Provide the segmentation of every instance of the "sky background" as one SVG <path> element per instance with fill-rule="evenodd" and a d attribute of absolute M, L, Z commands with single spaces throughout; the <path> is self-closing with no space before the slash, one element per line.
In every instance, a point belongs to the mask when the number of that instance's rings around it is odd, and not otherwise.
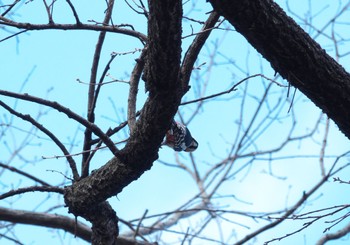
<path fill-rule="evenodd" d="M 87 85 L 76 80 L 88 83 L 94 49 L 99 33 L 83 31 L 59 31 L 52 30 L 28 32 L 0 43 L 0 89 L 29 94 L 61 103 L 82 116 L 86 116 Z M 318 158 L 325 129 L 325 115 L 315 137 L 301 141 L 295 141 L 273 156 L 281 159 L 270 162 L 267 155 L 257 159 L 247 167 L 242 167 L 250 161 L 243 159 L 235 165 L 237 174 L 220 188 L 218 195 L 232 195 L 236 198 L 216 199 L 213 204 L 217 207 L 250 212 L 265 212 L 282 210 L 294 204 L 307 191 L 319 181 L 321 175 Z M 240 85 L 237 91 L 205 103 L 194 119 L 189 121 L 196 108 L 196 103 L 180 107 L 181 115 L 201 147 L 193 154 L 202 174 L 212 165 L 227 157 L 237 133 L 237 121 L 240 115 L 242 93 L 246 88 L 250 95 L 244 106 L 244 122 L 249 122 L 257 107 L 257 99 L 261 97 L 269 82 L 257 76 Z M 263 73 L 266 77 L 273 78 L 275 73 L 268 63 L 247 42 L 224 21 L 221 30 L 215 30 L 200 55 L 198 64 L 207 63 L 193 73 L 190 92 L 184 96 L 183 102 L 226 90 L 248 75 Z M 192 162 L 188 153 L 175 154 L 171 149 L 164 147 L 159 152 L 159 161 L 138 180 L 130 184 L 119 195 L 108 200 L 121 218 L 127 220 L 140 218 L 147 208 L 149 215 L 174 210 L 198 193 L 195 181 L 182 170 L 166 166 L 162 163 L 175 163 L 176 157 L 187 166 Z M 62 174 L 70 175 L 64 158 L 53 158 L 62 154 L 56 146 L 30 125 L 11 116 L 0 107 L 0 125 L 12 124 L 12 128 L 0 137 L 0 161 L 20 168 L 53 184 L 62 185 L 68 181 Z M 300 135 L 312 130 L 321 112 L 297 90 L 291 113 L 287 113 L 291 103 L 287 96 L 287 89 L 273 84 L 269 96 L 269 105 L 278 107 L 279 120 L 264 119 L 267 107 L 258 116 L 254 126 L 266 124 L 266 128 L 256 140 L 256 145 L 261 150 L 274 148 L 284 140 L 291 125 L 292 115 L 299 124 L 292 135 Z M 286 1 L 276 1 L 334 58 L 336 49 L 330 38 L 332 27 L 344 36 L 339 48 L 341 53 L 350 52 L 350 46 L 346 41 L 349 37 L 349 11 L 345 12 L 334 25 L 326 25 L 349 1 L 290 1 L 288 6 Z M 23 113 L 31 115 L 52 131 L 67 145 L 73 145 L 70 149 L 73 154 L 81 151 L 83 128 L 62 114 L 43 106 L 0 96 L 1 100 Z M 128 85 L 124 83 L 113 83 L 102 88 L 97 107 L 96 123 L 105 130 L 126 120 Z M 7 234 L 13 235 L 26 244 L 87 244 L 61 231 L 19 224 Z M 349 203 L 348 186 L 330 182 L 314 195 L 300 212 Z M 63 204 L 62 199 L 54 195 L 35 193 L 0 201 L 1 206 L 44 212 L 54 206 Z M 112 52 L 123 53 L 142 48 L 140 41 L 135 38 L 108 33 L 101 56 L 99 75 L 110 58 Z M 330 156 L 324 160 L 328 169 L 337 156 L 349 150 L 349 142 L 331 121 L 326 152 Z M 282 240 L 278 244 L 313 244 L 323 235 L 322 231 L 330 225 L 325 222 L 340 216 L 333 217 L 319 221 L 304 231 Z M 47 23 L 47 17 L 41 1 L 33 1 L 26 4 L 22 3 L 12 18 L 19 22 Z M 145 18 L 128 10 L 124 2 L 117 0 L 113 17 L 114 24 L 130 23 L 138 31 L 146 34 Z M 127 81 L 139 52 L 117 56 L 111 67 L 108 81 L 115 78 Z M 74 1 L 80 19 L 84 22 L 91 20 L 102 21 L 105 1 Z M 234 234 L 238 239 L 260 227 L 263 222 L 232 214 L 231 219 L 248 227 L 240 225 L 224 227 L 222 231 L 224 235 Z M 260 235 L 256 245 L 301 228 L 304 221 L 287 221 L 276 228 Z M 3 192 L 16 188 L 33 185 L 33 182 L 6 171 L 1 173 L 0 184 Z M 211 8 L 209 4 L 199 1 L 189 1 L 184 6 L 184 13 L 204 21 Z M 55 23 L 73 23 L 74 19 L 65 1 L 57 1 L 54 13 Z M 95 169 L 106 163 L 112 156 L 108 150 L 100 150 L 91 164 L 91 168 Z M 182 221 L 172 229 L 186 231 L 187 227 L 194 225 L 203 217 L 199 215 L 189 221 Z M 183 36 L 188 35 L 194 30 L 198 31 L 201 25 L 184 20 Z M 168 231 L 163 238 L 170 244 L 178 244 L 182 237 Z M 146 96 L 143 86 L 139 89 L 137 109 L 141 109 Z M 215 237 L 220 233 L 214 223 L 207 228 L 206 234 Z M 0 40 L 6 37 L 16 29 L 0 29 Z M 339 58 L 339 62 L 349 71 L 349 56 Z M 112 139 L 118 141 L 126 139 L 128 134 L 127 129 Z M 193 37 L 183 39 L 183 53 L 194 38 Z M 336 175 L 348 181 L 349 168 Z M 349 244 L 348 237 L 328 244 Z M 325 35 L 318 35 L 311 24 L 321 30 L 325 26 Z M 55 209 L 54 213 L 67 214 L 66 209 L 62 207 Z M 334 232 L 349 222 L 345 220 L 330 231 Z M 207 244 L 208 241 L 199 239 L 193 244 Z M 14 244 L 6 240 L 0 238 L 1 244 Z M 343 157 L 339 164 L 345 164 L 348 159 Z M 0 1 L 0 5 L 8 4 L 10 1 Z M 280 84 L 287 85 L 286 81 L 279 79 Z M 214 64 L 209 63 L 215 54 Z M 14 150 L 18 151 L 18 155 L 13 155 Z M 121 227 L 121 233 L 127 230 Z M 80 163 L 80 155 L 76 159 Z"/>

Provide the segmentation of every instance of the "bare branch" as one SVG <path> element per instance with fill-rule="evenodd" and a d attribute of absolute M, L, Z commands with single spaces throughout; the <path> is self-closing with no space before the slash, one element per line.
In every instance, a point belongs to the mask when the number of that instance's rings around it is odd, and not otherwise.
<path fill-rule="evenodd" d="M 122 28 L 117 27 L 119 26 L 98 25 L 86 24 L 59 24 L 55 23 L 47 24 L 36 24 L 16 22 L 6 18 L 0 16 L 0 24 L 7 26 L 15 27 L 20 29 L 31 30 L 83 30 L 100 31 L 104 31 L 114 33 L 118 33 L 138 38 L 142 43 L 147 42 L 147 36 L 139 32 L 133 30 Z"/>
<path fill-rule="evenodd" d="M 79 33 L 97 34 L 95 46 L 88 48 L 93 54 L 89 70 L 78 72 L 89 76 L 80 88 L 89 90 L 85 116 L 53 101 L 44 100 L 25 94 L 0 91 L 0 95 L 16 98 L 12 107 L 3 96 L 3 105 L 13 108 L 14 114 L 8 111 L 0 112 L 0 151 L 6 165 L 0 162 L 0 174 L 5 176 L 0 181 L 10 191 L 0 196 L 7 207 L 18 205 L 29 196 L 45 196 L 32 211 L 44 204 L 45 213 L 66 212 L 61 208 L 76 216 L 71 223 L 77 225 L 79 215 L 91 223 L 92 229 L 88 229 L 87 241 L 93 244 L 149 244 L 149 238 L 158 243 L 183 243 L 244 244 L 260 238 L 267 232 L 277 234 L 276 227 L 285 223 L 302 224 L 294 229 L 289 226 L 267 243 L 310 231 L 311 224 L 319 230 L 321 218 L 327 217 L 325 233 L 350 217 L 349 204 L 319 208 L 321 193 L 328 196 L 329 190 L 346 189 L 349 182 L 345 174 L 350 165 L 347 154 L 339 155 L 340 148 L 327 148 L 329 135 L 338 136 L 329 119 L 322 121 L 321 112 L 311 106 L 300 92 L 290 100 L 280 80 L 284 78 L 312 99 L 344 116 L 342 127 L 347 129 L 350 125 L 348 76 L 323 53 L 333 53 L 338 64 L 342 53 L 348 53 L 350 40 L 343 27 L 350 23 L 347 19 L 350 3 L 341 1 L 330 4 L 315 5 L 312 0 L 306 0 L 302 15 L 298 12 L 299 25 L 289 19 L 273 0 L 208 0 L 214 8 L 205 14 L 210 4 L 204 1 L 152 0 L 126 0 L 119 3 L 124 15 L 118 16 L 119 25 L 114 25 L 111 11 L 114 0 L 102 0 L 103 6 L 65 0 L 58 9 L 58 0 L 25 1 L 9 0 L 7 4 L 1 4 L 0 28 L 5 31 L 1 41 L 10 40 L 5 44 L 25 52 L 28 47 L 27 38 L 36 41 L 37 35 L 26 35 L 25 40 L 19 39 L 21 33 L 37 30 L 44 35 L 46 30 L 84 30 Z M 151 168 L 160 155 L 163 163 L 167 176 L 185 178 L 178 186 L 184 184 L 185 192 L 193 195 L 172 203 L 175 207 L 170 210 L 147 212 L 127 221 L 118 218 L 113 208 L 106 200 L 116 195 Z M 45 109 L 37 117 L 21 114 L 18 108 L 32 105 L 28 100 L 62 112 L 74 121 L 76 132 L 58 132 L 65 134 L 69 143 L 64 143 L 67 152 L 43 158 L 59 158 L 62 163 L 78 155 L 82 160 L 82 177 L 76 182 L 69 177 L 71 170 L 68 164 L 60 165 L 58 170 L 47 170 L 58 173 L 62 182 L 55 187 L 21 170 L 45 167 L 36 156 L 47 139 L 53 145 L 55 138 L 43 137 L 50 127 L 39 124 L 49 110 Z M 189 130 L 202 146 L 194 153 L 169 153 L 170 149 L 160 149 L 166 133 L 175 115 Z M 308 164 L 302 166 L 321 172 L 294 185 L 298 169 L 287 170 L 305 160 Z M 265 184 L 273 184 L 285 190 L 271 193 L 271 188 L 255 187 L 260 193 L 240 192 L 251 180 Z M 5 223 L 1 233 L 16 241 L 21 222 Z M 117 64 L 119 55 L 139 52 L 136 62 Z M 113 107 L 113 113 L 105 113 L 99 102 L 106 93 Z M 5 62 L 5 76 L 15 80 L 16 63 Z M 39 4 L 44 22 L 35 24 L 32 8 L 34 4 Z M 105 54 L 104 50 L 129 50 L 140 39 L 143 48 L 130 52 Z M 320 40 L 321 48 L 304 36 L 302 31 L 311 31 L 310 36 L 324 36 Z M 108 156 L 99 150 L 108 147 L 115 155 L 107 162 L 100 162 Z M 91 36 L 79 35 L 78 44 L 91 45 Z M 47 191 L 47 187 L 62 188 L 56 193 L 26 193 L 32 191 Z M 84 12 L 85 24 L 79 10 L 85 6 L 96 7 L 96 11 Z M 21 188 L 26 177 L 40 187 Z M 123 232 L 130 240 L 119 238 L 118 224 L 122 223 Z M 327 16 L 323 24 L 315 20 L 321 11 Z M 115 67 L 126 78 L 108 73 Z M 277 71 L 274 78 L 267 78 L 272 66 Z M 129 14 L 141 19 L 134 26 Z M 239 42 L 244 50 L 229 49 Z M 278 196 L 273 207 L 266 200 Z M 312 110 L 307 119 L 303 113 L 304 108 Z M 108 119 L 114 127 L 102 129 Z M 46 70 L 38 69 L 39 77 L 45 77 Z M 9 91 L 20 85 L 7 83 Z M 137 90 L 146 85 L 146 96 Z M 117 82 L 125 82 L 131 87 L 120 86 L 120 90 Z M 252 45 L 244 42 L 239 33 L 243 34 Z M 56 17 L 69 18 L 57 24 Z M 58 49 L 51 49 L 55 61 Z M 136 31 L 148 29 L 147 36 Z M 190 88 L 191 79 L 192 93 L 183 98 Z M 59 198 L 57 203 L 52 203 L 52 196 Z M 115 142 L 124 139 L 122 147 Z M 19 91 L 25 86 L 34 86 L 24 82 Z M 49 23 L 45 23 L 45 14 L 49 17 Z M 139 83 L 141 73 L 145 83 Z M 46 64 L 55 69 L 56 63 Z M 85 62 L 79 69 L 86 69 Z M 70 228 L 73 235 L 77 228 Z M 95 168 L 92 172 L 90 164 L 94 164 Z M 262 212 L 246 212 L 253 209 Z M 271 62 L 271 66 L 265 61 L 264 57 Z M 5 179 L 8 174 L 15 177 Z M 299 214 L 305 207 L 306 213 Z M 128 217 L 119 211 L 118 215 Z M 143 210 L 151 210 L 144 205 Z"/>
<path fill-rule="evenodd" d="M 73 184 L 65 189 L 65 202 L 69 207 L 69 211 L 77 215 L 82 215 L 86 218 L 101 221 L 103 220 L 93 207 L 99 206 L 107 198 L 120 193 L 124 187 L 136 179 L 152 166 L 152 164 L 158 156 L 158 151 L 165 134 L 169 127 L 177 110 L 182 95 L 180 83 L 181 33 L 181 27 L 182 5 L 181 1 L 168 0 L 164 1 L 150 1 L 149 25 L 159 28 L 155 30 L 149 29 L 149 38 L 150 40 L 147 53 L 147 82 L 150 88 L 148 97 L 134 131 L 131 135 L 125 147 L 113 158 L 107 163 L 82 180 Z M 114 239 L 116 234 L 103 232 L 104 239 Z M 96 223 L 101 226 L 96 232 L 100 231 L 107 225 L 110 227 L 109 217 L 108 222 Z M 77 194 L 82 191 L 84 194 Z M 80 196 L 79 200 L 75 197 Z"/>
<path fill-rule="evenodd" d="M 236 243 L 236 245 L 241 245 L 265 231 L 270 229 L 278 225 L 295 212 L 301 205 L 327 181 L 329 176 L 328 175 L 324 177 L 312 188 L 312 189 L 307 192 L 305 192 L 301 198 L 281 217 L 275 221 L 270 223 L 251 233 Z"/>
<path fill-rule="evenodd" d="M 77 13 L 74 6 L 71 2 L 70 0 L 66 0 L 70 7 L 76 20 L 76 24 L 79 25 L 81 24 L 81 21 L 80 21 Z"/>
<path fill-rule="evenodd" d="M 91 152 L 90 156 L 95 152 L 99 150 L 107 148 L 107 146 L 101 146 L 102 141 L 100 141 L 97 146 L 96 145 L 93 149 L 87 150 Z M 56 155 L 54 156 L 43 156 L 43 159 L 52 159 L 65 158 L 68 156 L 64 155 Z M 69 154 L 69 156 L 76 156 L 81 155 L 85 152 L 79 152 L 77 153 Z M 117 144 L 126 143 L 128 139 L 126 139 L 115 143 L 117 146 Z"/>
<path fill-rule="evenodd" d="M 348 94 L 350 94 L 350 86 L 341 86 L 345 83 L 348 84 L 350 80 L 350 75 L 344 68 L 325 52 L 318 43 L 314 40 L 299 26 L 273 1 L 263 1 L 259 0 L 242 2 L 237 0 L 210 0 L 213 8 L 225 17 L 247 40 L 260 53 L 270 62 L 272 67 L 284 78 L 288 80 L 292 85 L 303 93 L 328 115 L 338 126 L 341 131 L 350 139 L 350 114 L 347 113 L 350 106 L 350 100 Z M 296 63 L 303 64 L 312 64 L 312 66 L 295 66 Z M 343 105 L 335 110 L 332 105 Z M 254 23 L 254 28 L 250 28 L 252 23 Z M 271 36 L 279 37 L 271 39 Z M 300 43 L 294 40 L 302 40 Z M 320 71 L 319 67 L 324 67 Z M 329 83 L 330 79 L 334 82 Z"/>
<path fill-rule="evenodd" d="M 87 241 L 91 241 L 91 229 L 84 224 L 80 222 L 76 222 L 76 220 L 61 215 L 44 213 L 24 211 L 25 210 L 17 210 L 0 207 L 0 220 L 5 221 L 16 223 L 25 224 L 35 225 L 54 228 L 62 229 Z"/>
<path fill-rule="evenodd" d="M 53 228 L 57 229 L 61 229 L 67 232 L 88 242 L 91 242 L 91 236 L 92 232 L 90 227 L 83 223 L 71 218 L 62 215 L 28 211 L 11 209 L 0 207 L 0 220 L 20 224 L 36 225 L 40 226 Z M 150 243 L 137 241 L 122 237 L 117 237 L 118 245 L 153 245 Z"/>
<path fill-rule="evenodd" d="M 103 44 L 105 39 L 106 33 L 105 31 L 101 31 L 99 35 L 95 49 L 91 70 L 90 77 L 90 84 L 88 92 L 87 116 L 87 120 L 93 124 L 95 120 L 95 110 L 97 101 L 101 86 L 99 85 L 103 82 L 104 74 L 101 78 L 98 85 L 94 88 L 97 80 L 97 73 Z M 90 155 L 91 144 L 90 144 L 92 137 L 92 131 L 86 127 L 84 135 L 83 151 L 82 164 L 82 178 L 88 176 L 89 172 L 89 164 L 90 164 L 87 160 L 89 159 Z M 113 9 L 114 4 L 114 0 L 110 0 L 108 3 L 107 10 L 103 21 L 103 25 L 107 25 L 110 21 Z M 112 62 L 116 55 L 112 55 L 110 60 L 105 69 L 105 72 L 107 72 L 109 68 L 110 63 Z"/>
<path fill-rule="evenodd" d="M 51 12 L 50 7 L 46 2 L 46 0 L 43 0 L 44 5 L 48 16 L 49 24 L 50 24 L 54 23 L 52 15 L 52 10 Z"/>
<path fill-rule="evenodd" d="M 186 52 L 181 68 L 182 80 L 182 84 L 184 92 L 184 93 L 188 91 L 188 85 L 195 61 L 197 60 L 199 52 L 201 50 L 210 34 L 212 29 L 215 25 L 219 19 L 220 15 L 213 11 L 210 15 L 207 20 L 204 24 L 201 30 L 201 31 L 196 37 Z"/>
<path fill-rule="evenodd" d="M 111 136 L 115 134 L 124 128 L 128 125 L 128 121 L 125 121 L 121 123 L 116 127 L 112 129 L 108 129 L 106 133 L 105 134 L 110 137 Z M 96 144 L 101 141 L 100 140 L 100 139 L 93 139 L 91 142 L 92 145 Z M 140 111 L 139 110 L 136 114 L 136 117 L 140 115 Z"/>
<path fill-rule="evenodd" d="M 326 123 L 324 137 L 322 143 L 322 145 L 320 155 L 319 162 L 320 160 L 320 167 L 322 176 L 325 176 L 325 165 L 324 161 L 325 151 L 327 144 L 327 142 L 329 130 L 330 119 L 327 116 L 326 121 Z"/>
<path fill-rule="evenodd" d="M 350 223 L 343 228 L 337 231 L 338 232 L 330 233 L 326 234 L 319 239 L 316 244 L 317 245 L 323 245 L 327 243 L 328 241 L 335 240 L 339 239 L 349 234 L 350 230 Z"/>
<path fill-rule="evenodd" d="M 144 48 L 140 56 L 136 61 L 136 63 L 132 72 L 131 75 L 129 84 L 130 84 L 128 100 L 128 123 L 130 131 L 130 133 L 132 133 L 134 129 L 136 122 L 136 104 L 138 89 L 139 82 L 144 66 L 144 59 L 146 55 L 147 50 L 145 49 Z"/>
<path fill-rule="evenodd" d="M 2 237 L 11 241 L 15 243 L 13 244 L 20 245 L 26 245 L 22 243 L 18 240 L 16 239 L 15 239 L 3 234 L 1 234 L 1 238 Z"/>
<path fill-rule="evenodd" d="M 0 42 L 2 42 L 16 36 L 26 32 L 29 30 L 23 30 L 21 31 L 20 31 L 16 33 L 4 38 L 0 40 Z"/>
<path fill-rule="evenodd" d="M 61 141 L 50 131 L 42 125 L 40 124 L 29 115 L 25 115 L 21 113 L 17 112 L 0 100 L 0 106 L 1 106 L 7 110 L 12 114 L 15 115 L 23 120 L 30 122 L 33 125 L 48 136 L 61 150 L 66 157 L 72 171 L 74 180 L 78 180 L 79 179 L 79 175 L 77 169 L 76 164 L 73 158 L 70 156 L 68 151 Z"/>
<path fill-rule="evenodd" d="M 9 170 L 13 172 L 15 172 L 28 178 L 43 185 L 44 186 L 51 186 L 51 185 L 44 181 L 32 175 L 28 174 L 28 173 L 11 166 L 9 166 L 5 164 L 0 162 L 0 167 L 2 167 Z"/>
<path fill-rule="evenodd" d="M 144 218 L 145 218 L 148 212 L 148 210 L 146 209 L 143 215 L 139 221 L 138 225 L 137 226 L 135 232 L 134 237 L 135 239 L 137 235 L 138 235 L 140 227 Z M 142 235 L 141 236 L 142 238 Z"/>
<path fill-rule="evenodd" d="M 62 194 L 64 194 L 64 189 L 62 188 L 51 186 L 32 186 L 30 187 L 21 188 L 14 190 L 12 190 L 6 193 L 0 195 L 0 200 L 13 196 L 26 193 L 29 192 L 37 192 L 35 191 L 44 192 L 52 192 Z"/>
<path fill-rule="evenodd" d="M 14 0 L 13 4 L 8 5 L 9 7 L 0 15 L 3 17 L 8 13 L 9 13 L 14 6 L 19 2 L 21 1 L 19 0 Z"/>
<path fill-rule="evenodd" d="M 267 77 L 262 74 L 253 74 L 255 75 L 251 75 L 241 80 L 235 84 L 229 89 L 225 91 L 221 92 L 208 96 L 193 100 L 181 103 L 181 106 L 206 100 L 226 94 L 228 94 L 236 90 L 237 87 L 244 82 L 252 78 L 257 77 L 262 77 L 270 81 L 271 81 L 279 86 L 283 86 L 272 79 Z"/>
<path fill-rule="evenodd" d="M 118 150 L 114 145 L 114 144 L 109 137 L 105 134 L 103 132 L 99 127 L 83 118 L 70 110 L 70 109 L 63 106 L 56 102 L 50 101 L 26 94 L 20 94 L 8 91 L 0 90 L 0 94 L 6 96 L 11 97 L 36 103 L 48 106 L 57 110 L 58 111 L 63 113 L 67 115 L 68 117 L 73 119 L 80 123 L 86 127 L 91 129 L 91 131 L 103 141 L 111 151 L 114 155 L 115 154 L 119 151 Z"/>

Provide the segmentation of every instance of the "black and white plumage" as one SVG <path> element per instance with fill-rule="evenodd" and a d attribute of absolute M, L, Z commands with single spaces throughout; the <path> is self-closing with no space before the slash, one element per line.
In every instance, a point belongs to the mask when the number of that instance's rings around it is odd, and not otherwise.
<path fill-rule="evenodd" d="M 170 147 L 176 151 L 181 151 L 192 152 L 198 148 L 198 143 L 192 136 L 190 132 L 186 126 L 178 122 L 174 121 L 173 120 L 171 127 L 168 131 L 166 135 L 164 144 Z"/>

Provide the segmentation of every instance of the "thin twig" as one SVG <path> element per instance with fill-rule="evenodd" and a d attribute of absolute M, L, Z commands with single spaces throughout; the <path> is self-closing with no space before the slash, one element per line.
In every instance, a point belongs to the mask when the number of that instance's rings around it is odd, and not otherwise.
<path fill-rule="evenodd" d="M 28 178 L 34 181 L 43 185 L 44 186 L 51 186 L 51 185 L 44 181 L 32 175 L 28 174 L 28 173 L 11 166 L 5 165 L 7 164 L 0 163 L 0 167 L 10 170 L 10 171 L 15 172 Z"/>
<path fill-rule="evenodd" d="M 134 238 L 136 238 L 136 236 L 137 236 L 141 225 L 143 220 L 146 216 L 148 212 L 148 210 L 147 208 L 139 221 L 135 231 Z"/>
<path fill-rule="evenodd" d="M 81 155 L 85 152 L 81 151 L 83 152 L 73 153 L 68 155 L 46 156 L 42 156 L 43 159 L 55 159 L 64 158 L 68 156 L 72 157 L 75 156 Z M 107 148 L 107 146 L 97 146 L 93 149 L 87 150 L 90 152 L 95 152 L 99 150 L 101 150 Z M 119 144 L 124 143 L 128 141 L 128 139 L 121 141 L 115 143 L 116 145 Z"/>
<path fill-rule="evenodd" d="M 221 92 L 208 96 L 193 100 L 181 103 L 180 106 L 198 102 L 201 101 L 207 100 L 212 98 L 217 97 L 222 95 L 232 93 L 230 92 L 235 91 L 238 86 L 244 82 L 252 78 L 257 77 L 262 77 L 270 81 L 271 81 L 279 86 L 283 86 L 272 79 L 267 77 L 262 74 L 256 74 L 249 76 L 241 80 L 235 84 L 229 89 L 225 91 Z"/>
<path fill-rule="evenodd" d="M 94 85 L 102 86 L 105 85 L 119 82 L 124 83 L 128 83 L 130 82 L 115 79 L 114 80 L 106 82 L 93 84 Z M 87 85 L 91 85 L 90 83 L 84 82 L 79 79 L 76 79 L 77 82 L 81 84 Z M 107 75 L 108 77 L 108 74 Z"/>
<path fill-rule="evenodd" d="M 130 135 L 133 131 L 136 123 L 136 104 L 138 89 L 139 82 L 144 66 L 144 58 L 146 54 L 146 49 L 144 49 L 137 60 L 131 75 L 129 84 L 130 84 L 128 100 L 128 113 L 127 111 L 128 122 L 130 133 Z"/>
<path fill-rule="evenodd" d="M 44 105 L 55 109 L 58 111 L 63 113 L 86 127 L 90 128 L 92 132 L 102 140 L 107 146 L 111 151 L 115 155 L 118 151 L 111 139 L 96 125 L 87 121 L 87 120 L 72 111 L 68 108 L 63 106 L 56 102 L 44 99 L 29 95 L 27 93 L 23 94 L 20 94 L 8 91 L 2 90 L 0 90 L 0 94 L 6 96 L 19 99 L 28 101 Z"/>
<path fill-rule="evenodd" d="M 33 192 L 37 191 L 42 192 L 52 192 L 62 194 L 64 194 L 64 189 L 62 188 L 51 186 L 30 186 L 32 187 L 21 188 L 14 190 L 12 190 L 6 193 L 0 195 L 0 200 L 13 196 L 26 193 L 29 192 Z"/>
<path fill-rule="evenodd" d="M 50 6 L 46 3 L 46 0 L 43 0 L 44 5 L 48 16 L 49 24 L 55 23 L 54 22 L 52 16 L 52 14 L 50 10 Z"/>
<path fill-rule="evenodd" d="M 23 30 L 21 31 L 20 31 L 16 33 L 6 37 L 0 40 L 0 42 L 2 42 L 16 36 L 26 32 L 29 30 Z"/>
<path fill-rule="evenodd" d="M 319 160 L 320 164 L 321 172 L 322 176 L 325 176 L 325 167 L 324 162 L 325 150 L 327 145 L 327 141 L 329 130 L 329 128 L 330 120 L 328 116 L 326 119 L 326 124 L 325 128 L 324 137 L 322 143 L 320 154 Z"/>
<path fill-rule="evenodd" d="M 95 87 L 97 76 L 98 68 L 100 61 L 100 57 L 102 49 L 103 44 L 105 39 L 106 33 L 105 31 L 101 31 L 98 38 L 94 54 L 93 59 L 90 78 L 90 82 L 88 93 L 87 118 L 88 122 L 94 123 L 95 119 L 95 111 L 97 100 L 100 90 L 100 86 Z M 86 127 L 84 135 L 83 151 L 84 153 L 82 159 L 82 179 L 88 175 L 90 163 L 87 160 L 90 156 L 91 143 L 92 135 L 92 131 Z M 110 0 L 108 3 L 107 11 L 103 22 L 106 26 L 108 24 L 111 18 L 113 8 L 114 4 L 114 0 Z M 109 69 L 109 65 L 113 60 L 116 57 L 112 55 L 110 61 L 107 65 L 105 71 Z M 100 79 L 99 83 L 102 83 L 104 76 Z"/>
<path fill-rule="evenodd" d="M 0 105 L 12 114 L 24 120 L 29 122 L 37 128 L 44 133 L 59 147 L 66 157 L 72 171 L 74 180 L 78 180 L 79 179 L 79 175 L 76 166 L 76 164 L 73 158 L 69 156 L 69 152 L 68 151 L 61 141 L 50 131 L 31 117 L 30 115 L 25 115 L 14 110 L 10 107 L 0 100 Z"/>
<path fill-rule="evenodd" d="M 9 10 L 10 12 L 12 8 L 19 2 L 21 1 L 19 0 L 15 0 L 13 4 L 7 5 L 10 7 L 4 11 L 4 12 L 0 15 L 4 17 L 8 12 L 9 14 Z"/>
<path fill-rule="evenodd" d="M 80 21 L 77 13 L 74 6 L 71 2 L 70 0 L 66 0 L 70 7 L 76 20 L 76 24 L 79 25 L 81 24 L 81 21 Z"/>

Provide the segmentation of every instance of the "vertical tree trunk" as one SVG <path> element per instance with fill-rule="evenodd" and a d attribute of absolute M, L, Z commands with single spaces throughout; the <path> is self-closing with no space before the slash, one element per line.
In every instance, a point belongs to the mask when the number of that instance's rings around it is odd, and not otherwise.
<path fill-rule="evenodd" d="M 149 0 L 149 22 L 145 77 L 149 91 L 149 97 L 143 108 L 127 143 L 123 150 L 117 153 L 115 157 L 102 167 L 94 172 L 89 176 L 65 188 L 65 201 L 71 213 L 83 217 L 92 223 L 92 244 L 116 244 L 118 233 L 117 223 L 118 219 L 114 211 L 105 200 L 110 197 L 121 192 L 123 188 L 141 176 L 146 170 L 150 169 L 153 163 L 158 157 L 158 151 L 165 134 L 168 129 L 180 103 L 182 92 L 180 77 L 181 42 L 182 2 L 178 0 Z"/>

